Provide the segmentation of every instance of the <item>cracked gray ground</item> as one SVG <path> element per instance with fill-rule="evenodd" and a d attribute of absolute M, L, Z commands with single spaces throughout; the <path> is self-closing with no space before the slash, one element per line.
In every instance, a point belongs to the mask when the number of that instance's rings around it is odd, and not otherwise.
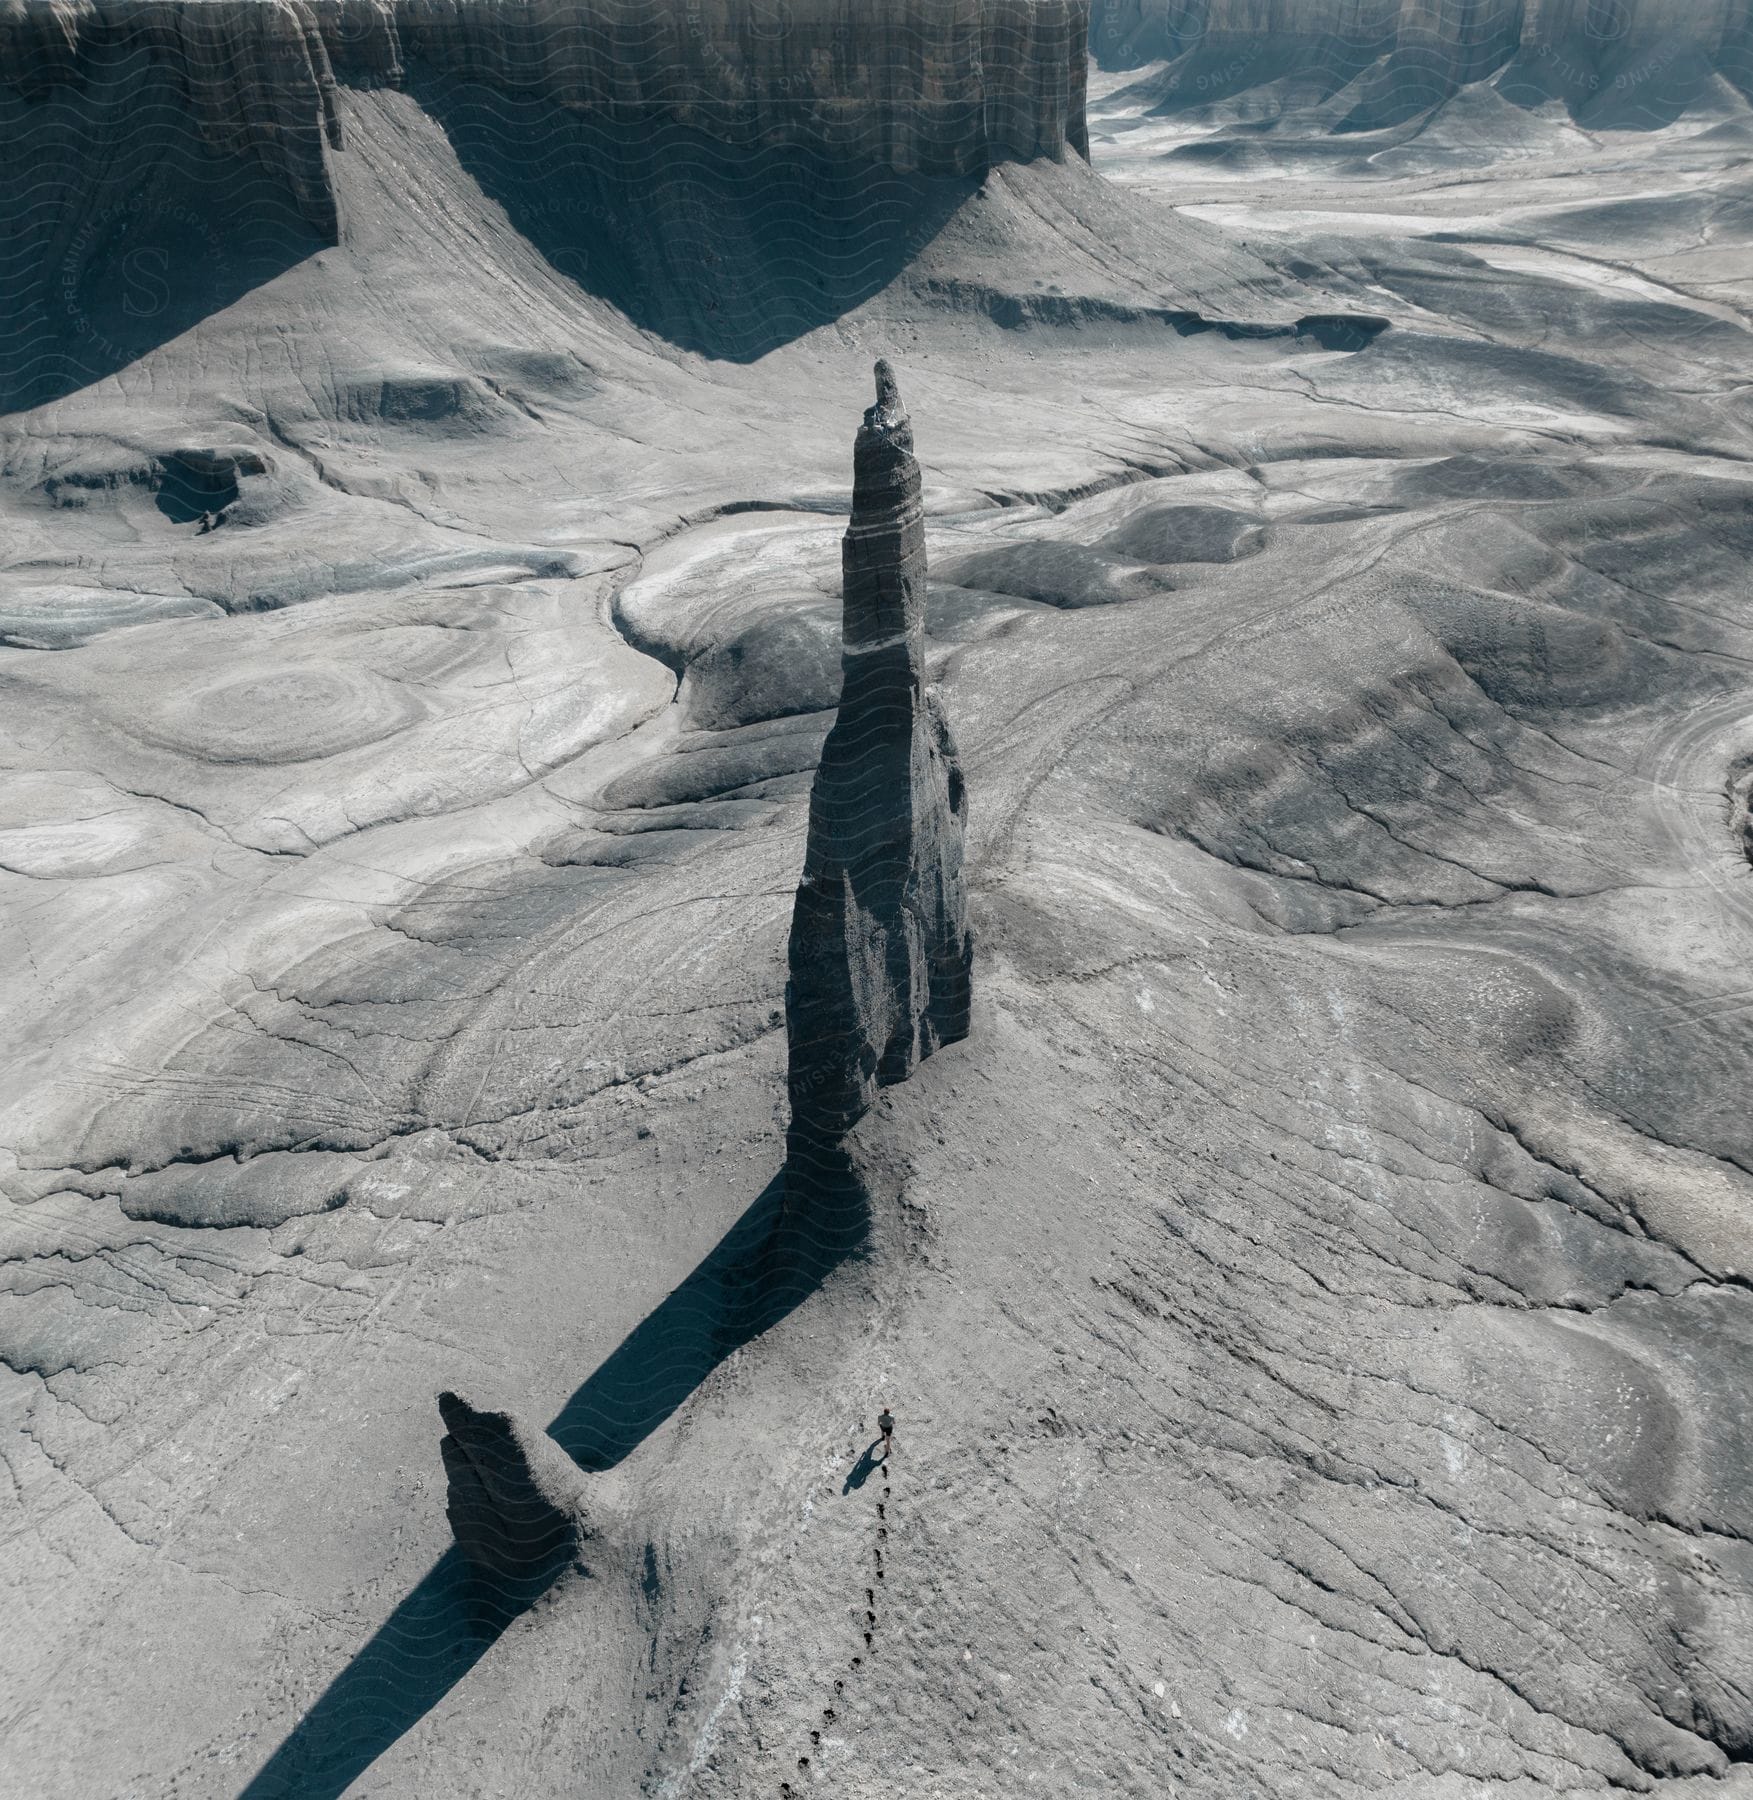
<path fill-rule="evenodd" d="M 1732 138 L 1553 131 L 1532 150 L 1429 174 L 1205 174 L 1159 158 L 1173 131 L 1097 110 L 1097 164 L 1127 184 L 1127 259 L 1103 250 L 1118 201 L 1078 169 L 998 172 L 891 290 L 748 370 L 671 351 L 539 268 L 405 95 L 348 92 L 352 235 L 113 377 L 0 428 L 6 597 L 0 865 L 5 997 L 0 1744 L 19 1795 L 234 1794 L 447 1543 L 433 1396 L 443 1387 L 545 1418 L 705 1254 L 775 1172 L 783 1140 L 783 943 L 837 628 L 837 500 L 873 354 L 900 367 L 925 465 L 934 568 L 987 582 L 1054 560 L 1052 598 L 942 580 L 932 650 L 969 779 L 979 989 L 974 1036 L 929 1063 L 860 1130 L 881 1212 L 873 1254 L 724 1366 L 602 1485 L 630 1582 L 584 1584 L 528 1616 L 354 1787 L 354 1793 L 774 1795 L 800 1752 L 837 1794 L 1395 1795 L 1446 1800 L 1604 1790 L 1744 1794 L 1753 1743 L 1753 1342 L 1746 772 L 1753 763 L 1746 181 Z M 274 462 L 254 517 L 200 537 L 160 515 L 131 471 L 168 443 L 250 442 Z M 841 1490 L 883 1400 L 901 1415 L 875 1654 L 837 1694 L 865 1612 L 873 1501 Z M 1251 554 L 1148 565 L 1103 545 L 1165 504 L 1233 513 Z M 1176 333 L 1174 311 L 1251 321 L 1351 309 L 1393 322 L 1362 352 Z M 467 426 L 437 431 L 337 403 L 385 370 L 457 381 Z M 427 207 L 417 227 L 376 196 L 412 167 Z M 448 230 L 477 246 L 471 280 L 432 250 Z M 1600 196 L 1634 208 L 1640 227 L 1600 236 Z"/>

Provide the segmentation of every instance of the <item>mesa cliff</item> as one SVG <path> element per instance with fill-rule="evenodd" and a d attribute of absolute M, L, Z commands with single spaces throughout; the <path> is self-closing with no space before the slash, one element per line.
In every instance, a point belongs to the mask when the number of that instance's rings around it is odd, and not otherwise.
<path fill-rule="evenodd" d="M 646 328 L 706 354 L 750 358 L 858 303 L 882 285 L 992 166 L 1083 154 L 1088 0 L 793 0 L 781 12 L 752 0 L 523 0 L 0 0 L 0 170 L 0 283 L 13 303 L 0 335 L 0 411 L 37 404 L 110 373 L 332 244 L 366 245 L 387 201 L 361 147 L 376 133 L 442 132 L 468 176 L 560 274 Z"/>
<path fill-rule="evenodd" d="M 1445 100 L 1469 84 L 1494 79 L 1506 98 L 1526 107 L 1557 100 L 1578 116 L 1606 125 L 1659 124 L 1699 100 L 1715 76 L 1746 92 L 1753 86 L 1753 5 L 1747 0 L 1547 0 L 1106 0 L 1091 10 L 1090 50 L 1103 68 L 1122 69 L 1169 59 L 1159 88 L 1172 104 L 1199 105 L 1273 83 L 1334 93 L 1357 83 L 1339 129 L 1366 129 L 1398 122 Z"/>
<path fill-rule="evenodd" d="M 812 787 L 806 859 L 789 937 L 787 1007 L 791 1117 L 788 1168 L 806 1167 L 823 1147 L 837 1142 L 870 1105 L 879 1088 L 905 1079 L 924 1057 L 968 1032 L 972 951 L 962 873 L 966 793 L 948 722 L 923 670 L 926 563 L 920 477 L 910 423 L 889 364 L 876 364 L 877 397 L 856 437 L 853 515 L 843 541 L 842 694 Z"/>
<path fill-rule="evenodd" d="M 339 227 L 326 157 L 346 144 L 335 101 L 337 86 L 404 87 L 446 78 L 543 99 L 620 123 L 672 122 L 696 128 L 729 147 L 805 142 L 914 173 L 968 175 L 1001 161 L 1086 150 L 1083 105 L 1087 0 L 799 0 L 777 16 L 744 0 L 707 0 L 684 8 L 649 0 L 535 0 L 501 6 L 480 0 L 5 0 L 0 6 L 0 87 L 8 136 L 44 122 L 30 115 L 50 102 L 83 103 L 147 65 L 167 72 L 202 142 L 216 150 L 248 149 L 283 182 L 312 226 L 332 237 Z"/>

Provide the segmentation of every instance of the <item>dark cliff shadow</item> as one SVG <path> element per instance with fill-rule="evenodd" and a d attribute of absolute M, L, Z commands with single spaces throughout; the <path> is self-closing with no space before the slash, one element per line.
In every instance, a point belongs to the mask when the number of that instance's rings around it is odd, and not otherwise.
<path fill-rule="evenodd" d="M 837 319 L 893 283 L 979 186 L 981 178 L 898 173 L 853 143 L 827 147 L 778 143 L 738 145 L 665 119 L 617 120 L 566 108 L 538 96 L 415 73 L 408 84 L 425 110 L 442 126 L 462 167 L 505 212 L 514 228 L 566 279 L 677 347 L 718 359 L 749 362 Z"/>
<path fill-rule="evenodd" d="M 686 1279 L 625 1339 L 567 1401 L 547 1431 L 585 1470 L 613 1468 L 664 1423 L 723 1360 L 786 1317 L 867 1241 L 869 1215 L 865 1193 L 844 1155 L 815 1156 L 806 1173 L 781 1171 Z M 336 1800 L 370 1765 L 432 1710 L 475 1666 L 511 1624 L 557 1583 L 559 1576 L 518 1587 L 488 1578 L 454 1546 L 445 1552 L 299 1722 L 241 1794 L 241 1800 Z"/>
<path fill-rule="evenodd" d="M 455 1546 L 440 1558 L 306 1714 L 243 1793 L 253 1800 L 339 1796 L 361 1773 L 447 1694 L 487 1651 L 526 1604 L 494 1607 L 493 1597 Z"/>
<path fill-rule="evenodd" d="M 45 404 L 112 375 L 320 250 L 328 242 L 302 213 L 287 181 L 247 148 L 227 149 L 205 141 L 171 70 L 143 51 L 119 49 L 107 57 L 94 57 L 81 82 L 55 85 L 30 101 L 0 89 L 0 292 L 7 300 L 0 326 L 0 414 Z"/>
<path fill-rule="evenodd" d="M 641 1323 L 571 1397 L 547 1431 L 584 1470 L 599 1471 L 615 1466 L 674 1413 L 721 1361 L 790 1314 L 839 1264 L 863 1245 L 869 1223 L 865 1194 L 842 1156 L 836 1163 L 818 1160 L 806 1176 L 793 1165 L 776 1176 L 689 1277 Z"/>

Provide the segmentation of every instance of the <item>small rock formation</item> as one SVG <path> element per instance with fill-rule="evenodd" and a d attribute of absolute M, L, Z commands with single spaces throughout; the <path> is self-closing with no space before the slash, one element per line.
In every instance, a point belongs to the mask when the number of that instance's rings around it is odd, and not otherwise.
<path fill-rule="evenodd" d="M 477 1567 L 507 1585 L 546 1585 L 577 1557 L 590 1531 L 582 1500 L 584 1478 L 574 1463 L 546 1435 L 530 1431 L 510 1414 L 478 1410 L 454 1393 L 444 1392 L 437 1401 L 448 1432 L 439 1446 L 448 1481 L 447 1514 L 458 1546 Z"/>
<path fill-rule="evenodd" d="M 787 998 L 792 1161 L 835 1144 L 872 1103 L 878 1088 L 906 1079 L 922 1058 L 968 1032 L 972 952 L 962 874 L 965 790 L 947 721 L 923 671 L 926 567 L 920 475 L 909 421 L 888 363 L 876 364 L 877 397 L 856 438 L 853 512 L 843 543 L 842 693 L 812 788 L 806 860 L 791 925 Z"/>

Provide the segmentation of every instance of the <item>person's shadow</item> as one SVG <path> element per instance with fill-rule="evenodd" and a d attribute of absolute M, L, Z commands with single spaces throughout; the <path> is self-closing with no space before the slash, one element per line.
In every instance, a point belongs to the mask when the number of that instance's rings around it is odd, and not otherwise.
<path fill-rule="evenodd" d="M 877 1454 L 883 1442 L 880 1436 L 866 1448 L 859 1460 L 847 1474 L 842 1490 L 843 1496 L 862 1488 L 871 1475 L 882 1466 L 885 1459 Z"/>
<path fill-rule="evenodd" d="M 547 1431 L 586 1471 L 614 1467 L 669 1418 L 721 1361 L 787 1316 L 867 1239 L 868 1208 L 863 1190 L 842 1155 L 798 1174 L 781 1170 L 696 1269 L 620 1344 L 565 1404 Z M 312 1706 L 241 1794 L 240 1800 L 336 1800 L 373 1762 L 440 1702 L 559 1576 L 514 1588 L 486 1577 L 452 1544 Z"/>

